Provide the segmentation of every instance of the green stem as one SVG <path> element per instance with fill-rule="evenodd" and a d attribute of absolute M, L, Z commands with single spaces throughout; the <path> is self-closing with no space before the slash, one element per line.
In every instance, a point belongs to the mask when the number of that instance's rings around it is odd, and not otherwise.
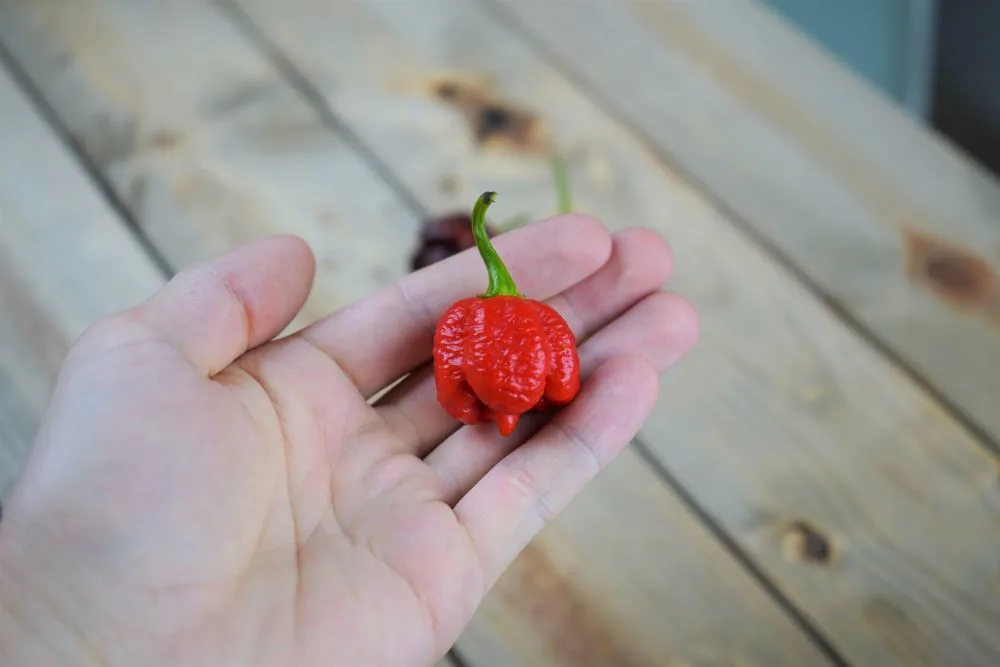
<path fill-rule="evenodd" d="M 557 152 L 553 157 L 552 169 L 556 187 L 558 207 L 558 211 L 563 214 L 571 212 L 572 208 L 572 204 L 565 162 Z"/>
<path fill-rule="evenodd" d="M 486 230 L 486 210 L 495 201 L 496 192 L 486 192 L 477 199 L 472 214 L 472 230 L 477 248 L 486 266 L 489 277 L 489 285 L 487 291 L 480 297 L 487 298 L 501 295 L 510 296 L 520 296 L 515 283 L 499 255 L 493 246 Z"/>

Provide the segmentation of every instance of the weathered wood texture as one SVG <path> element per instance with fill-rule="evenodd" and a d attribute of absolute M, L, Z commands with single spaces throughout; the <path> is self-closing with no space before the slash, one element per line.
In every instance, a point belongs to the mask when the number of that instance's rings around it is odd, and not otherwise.
<path fill-rule="evenodd" d="M 792 262 L 835 301 L 1000 442 L 1000 372 L 1000 200 L 998 181 L 950 145 L 928 131 L 758 3 L 741 0 L 706 2 L 650 2 L 646 0 L 580 0 L 569 13 L 563 0 L 483 0 L 487 6 L 502 6 L 501 16 L 515 16 L 516 25 L 560 61 L 600 102 L 628 121 L 658 151 L 728 207 L 751 230 Z"/>
<path fill-rule="evenodd" d="M 940 407 L 833 314 L 619 124 L 600 110 L 560 71 L 476 3 L 453 1 L 386 3 L 242 0 L 238 3 L 317 88 L 338 117 L 393 169 L 411 192 L 433 209 L 464 205 L 484 188 L 499 190 L 498 211 L 545 214 L 555 205 L 547 170 L 546 143 L 550 138 L 568 157 L 578 208 L 595 213 L 614 227 L 641 223 L 662 231 L 675 247 L 678 265 L 674 286 L 694 301 L 702 316 L 702 341 L 694 354 L 666 377 L 661 404 L 642 434 L 661 461 L 851 661 L 861 665 L 988 665 L 1000 660 L 1000 642 L 992 632 L 1000 612 L 995 544 L 1000 543 L 1000 503 L 994 458 Z M 639 65 L 617 71 L 632 95 L 660 93 L 662 86 Z M 847 227 L 824 244 L 834 253 L 838 239 L 871 250 Z M 800 235 L 826 233 L 822 224 L 804 221 L 795 230 Z M 909 298 L 896 313 L 928 311 L 932 307 Z M 580 41 L 581 46 L 612 42 L 607 31 Z M 914 151 L 928 151 L 931 140 L 913 132 Z M 555 29 L 579 12 L 561 12 L 548 23 Z M 679 106 L 686 97 L 682 89 L 669 97 Z M 682 127 L 691 142 L 704 135 Z"/>
<path fill-rule="evenodd" d="M 0 40 L 11 50 L 113 184 L 144 229 L 173 264 L 183 264 L 227 247 L 251 234 L 292 231 L 306 237 L 320 256 L 341 259 L 319 277 L 328 284 L 312 295 L 312 313 L 323 313 L 403 272 L 415 232 L 415 216 L 337 136 L 328 130 L 232 25 L 202 2 L 163 3 L 98 0 L 17 2 L 0 0 Z M 566 665 L 607 664 L 602 655 L 618 656 L 619 664 L 662 664 L 665 659 L 697 665 L 707 654 L 731 656 L 733 663 L 827 665 L 828 661 L 630 449 L 514 565 L 501 581 L 458 645 L 473 664 Z M 368 88 L 349 78 L 344 99 L 373 115 L 410 152 L 385 154 L 407 161 L 405 172 L 412 177 L 422 163 L 434 174 L 445 175 L 432 160 L 452 150 L 455 169 L 469 167 L 464 133 L 454 131 L 454 117 L 440 114 L 437 101 L 409 96 L 410 106 L 382 108 L 369 102 L 386 98 L 377 80 Z M 444 123 L 443 144 L 425 156 L 419 153 L 427 138 L 423 122 Z M 344 225 L 339 238 L 326 231 L 324 211 Z M 373 32 L 368 52 L 394 48 Z M 363 50 L 335 55 L 356 63 Z M 416 111 L 417 125 L 409 126 L 403 114 Z M 351 279 L 355 269 L 379 278 Z M 313 14 L 321 6 L 293 7 Z M 348 2 L 343 10 L 363 8 Z M 519 642 L 534 648 L 524 654 Z"/>
<path fill-rule="evenodd" d="M 832 664 L 778 615 L 759 588 L 721 552 L 721 548 L 655 478 L 630 447 L 568 509 L 525 550 L 503 576 L 458 645 L 475 666 L 512 665 L 527 667 L 621 667 L 693 665 L 811 666 Z M 714 582 L 705 578 L 711 571 L 719 578 Z"/>
<path fill-rule="evenodd" d="M 175 3 L 128 2 L 74 3 L 75 10 L 54 2 L 37 3 L 37 9 L 12 0 L 3 1 L 0 34 L 17 59 L 22 60 L 41 89 L 174 270 L 263 235 L 279 232 L 297 234 L 306 240 L 317 254 L 317 280 L 304 310 L 290 326 L 295 329 L 404 274 L 410 249 L 404 240 L 416 234 L 417 219 L 362 161 L 318 121 L 315 114 L 262 58 L 253 53 L 240 34 L 204 2 L 187 0 Z"/>
<path fill-rule="evenodd" d="M 2 153 L 0 157 L 0 375 L 0 497 L 5 498 L 23 460 L 45 408 L 61 359 L 72 340 L 97 317 L 136 303 L 153 292 L 163 279 L 75 161 L 9 75 L 0 67 L 0 118 L 2 122 Z"/>

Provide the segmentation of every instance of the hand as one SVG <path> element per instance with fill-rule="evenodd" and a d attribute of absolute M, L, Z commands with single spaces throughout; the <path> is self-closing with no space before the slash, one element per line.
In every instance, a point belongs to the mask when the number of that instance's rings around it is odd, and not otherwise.
<path fill-rule="evenodd" d="M 574 403 L 545 422 L 542 417 L 523 418 L 513 436 L 501 439 L 494 424 L 460 428 L 438 405 L 428 364 L 435 321 L 453 301 L 485 289 L 487 273 L 474 249 L 430 267 L 293 334 L 277 338 L 303 304 L 314 275 L 314 259 L 302 241 L 286 236 L 260 240 L 179 274 L 146 302 L 98 322 L 79 339 L 66 357 L 45 421 L 0 526 L 0 661 L 5 665 L 234 665 L 427 666 L 441 657 L 454 642 L 492 584 L 521 549 L 630 441 L 650 411 L 658 392 L 658 375 L 691 348 L 698 334 L 696 315 L 681 298 L 661 291 L 673 261 L 665 242 L 648 230 L 635 229 L 609 236 L 602 224 L 573 214 L 529 225 L 496 239 L 496 245 L 525 295 L 549 300 L 565 317 L 582 342 L 583 389 Z M 370 406 L 368 400 L 408 372 L 409 376 Z"/>

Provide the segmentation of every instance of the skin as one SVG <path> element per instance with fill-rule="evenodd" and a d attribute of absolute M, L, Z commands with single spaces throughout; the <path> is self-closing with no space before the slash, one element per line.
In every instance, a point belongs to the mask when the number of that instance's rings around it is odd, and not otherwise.
<path fill-rule="evenodd" d="M 451 647 L 496 579 L 516 555 L 633 437 L 653 407 L 661 374 L 691 349 L 698 335 L 698 318 L 684 299 L 661 290 L 673 266 L 669 247 L 650 230 L 634 229 L 611 235 L 597 220 L 570 214 L 517 229 L 494 241 L 523 292 L 552 304 L 579 336 L 583 387 L 577 399 L 546 422 L 525 416 L 511 438 L 501 438 L 495 425 L 461 426 L 437 405 L 429 361 L 434 324 L 452 302 L 485 289 L 486 273 L 474 249 L 429 267 L 298 332 L 278 337 L 303 304 L 313 279 L 314 260 L 306 244 L 293 237 L 265 238 L 180 273 L 147 302 L 99 321 L 76 342 L 65 360 L 47 415 L 0 524 L 0 663 L 10 666 L 86 665 L 333 665 L 402 667 L 431 665 Z M 409 371 L 410 375 L 371 406 L 367 400 Z"/>

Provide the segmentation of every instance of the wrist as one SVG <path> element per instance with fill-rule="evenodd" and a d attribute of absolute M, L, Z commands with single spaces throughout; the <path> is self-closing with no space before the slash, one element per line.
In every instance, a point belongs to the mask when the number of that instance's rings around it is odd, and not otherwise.
<path fill-rule="evenodd" d="M 5 667 L 38 667 L 70 664 L 82 667 L 89 667 L 101 664 L 99 657 L 87 649 L 79 632 L 64 621 L 64 611 L 55 606 L 58 597 L 38 586 L 28 572 L 17 567 L 10 551 L 4 543 L 5 537 L 0 534 L 0 663 Z"/>

